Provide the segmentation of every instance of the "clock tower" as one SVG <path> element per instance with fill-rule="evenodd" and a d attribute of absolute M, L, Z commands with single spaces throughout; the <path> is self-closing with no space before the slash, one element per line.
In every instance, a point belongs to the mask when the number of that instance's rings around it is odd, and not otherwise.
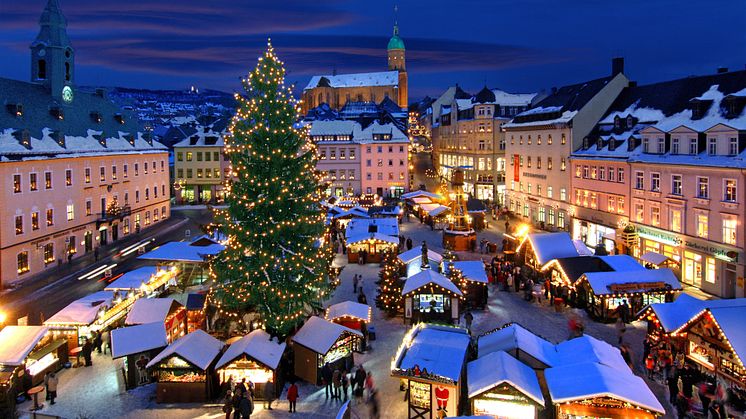
<path fill-rule="evenodd" d="M 60 9 L 58 0 L 48 0 L 45 8 L 39 20 L 40 31 L 31 45 L 31 81 L 45 86 L 50 92 L 53 97 L 65 103 L 69 103 L 73 100 L 74 70 L 74 52 L 66 31 L 67 22 Z"/>

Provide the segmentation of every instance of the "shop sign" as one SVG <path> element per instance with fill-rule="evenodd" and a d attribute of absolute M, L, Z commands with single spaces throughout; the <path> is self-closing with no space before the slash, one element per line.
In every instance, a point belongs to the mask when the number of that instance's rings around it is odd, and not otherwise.
<path fill-rule="evenodd" d="M 682 246 L 686 248 L 708 254 L 731 263 L 737 262 L 739 258 L 739 252 L 712 245 L 710 243 L 687 237 L 681 237 L 668 233 L 664 231 L 644 226 L 636 225 L 637 232 L 640 237 L 674 246 Z"/>
<path fill-rule="evenodd" d="M 640 283 L 632 282 L 634 283 L 611 284 L 606 287 L 611 291 L 616 293 L 621 292 L 625 292 L 641 290 L 645 290 L 660 289 L 665 288 L 666 283 L 662 281 L 657 282 L 646 282 Z"/>
<path fill-rule="evenodd" d="M 643 226 L 636 225 L 637 232 L 640 237 L 656 241 L 675 246 L 681 246 L 682 240 L 677 236 L 658 230 Z"/>
<path fill-rule="evenodd" d="M 515 182 L 519 182 L 520 178 L 520 156 L 516 153 L 513 157 L 514 176 L 514 180 Z"/>
<path fill-rule="evenodd" d="M 525 177 L 541 179 L 546 179 L 547 177 L 546 175 L 542 174 L 537 174 L 529 172 L 523 172 L 523 176 Z"/>
<path fill-rule="evenodd" d="M 420 382 L 416 381 L 409 381 L 410 389 L 410 405 L 416 407 L 427 409 L 431 408 L 431 388 L 430 384 Z"/>

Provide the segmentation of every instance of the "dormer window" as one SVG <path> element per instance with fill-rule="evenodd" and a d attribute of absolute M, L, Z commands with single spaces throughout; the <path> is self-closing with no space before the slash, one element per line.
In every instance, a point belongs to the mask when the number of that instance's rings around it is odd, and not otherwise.
<path fill-rule="evenodd" d="M 620 130 L 621 128 L 621 119 L 618 115 L 614 117 L 614 129 L 616 130 Z"/>
<path fill-rule="evenodd" d="M 25 129 L 14 132 L 14 135 L 19 143 L 21 145 L 25 148 L 30 150 L 31 148 L 30 138 L 30 134 L 29 130 Z"/>
<path fill-rule="evenodd" d="M 679 142 L 679 138 L 672 138 L 672 143 L 671 154 L 677 155 L 680 154 Z"/>
<path fill-rule="evenodd" d="M 657 141 L 657 153 L 660 154 L 664 154 L 665 150 L 665 139 L 663 138 L 658 138 Z"/>
<path fill-rule="evenodd" d="M 611 138 L 609 141 L 609 146 L 608 144 L 609 151 L 614 151 L 616 147 L 616 142 L 615 138 Z"/>
<path fill-rule="evenodd" d="M 599 138 L 596 143 L 596 146 L 597 150 L 601 150 L 603 147 L 603 142 L 602 138 Z"/>
<path fill-rule="evenodd" d="M 643 153 L 647 153 L 646 154 L 650 152 L 649 147 L 649 138 L 645 138 L 647 137 L 643 138 Z"/>
<path fill-rule="evenodd" d="M 65 136 L 62 132 L 62 131 L 57 130 L 52 132 L 50 136 L 51 136 L 60 147 L 64 148 L 66 147 Z"/>
<path fill-rule="evenodd" d="M 705 100 L 695 99 L 690 101 L 690 105 L 692 113 L 692 119 L 697 120 L 702 119 L 706 114 L 713 102 L 712 100 Z"/>
<path fill-rule="evenodd" d="M 629 137 L 628 142 L 628 151 L 633 151 L 636 146 L 636 139 L 633 137 Z"/>
<path fill-rule="evenodd" d="M 628 129 L 632 128 L 636 123 L 636 122 L 635 118 L 631 115 L 628 115 L 626 119 L 626 125 Z"/>
<path fill-rule="evenodd" d="M 50 109 L 50 114 L 55 118 L 59 120 L 63 120 L 64 118 L 64 112 L 62 108 L 57 106 L 55 106 Z"/>
<path fill-rule="evenodd" d="M 118 113 L 114 115 L 114 118 L 118 123 L 123 124 L 125 123 L 124 116 L 120 113 Z"/>
<path fill-rule="evenodd" d="M 736 138 L 730 138 L 729 141 L 729 155 L 732 156 L 736 156 L 738 153 L 738 148 L 739 150 L 738 143 L 738 139 Z"/>
<path fill-rule="evenodd" d="M 589 138 L 587 137 L 586 136 L 583 140 L 583 149 L 588 150 L 590 146 L 589 145 Z"/>
<path fill-rule="evenodd" d="M 709 138 L 708 141 L 708 154 L 711 155 L 717 155 L 717 139 L 715 138 Z"/>
<path fill-rule="evenodd" d="M 698 153 L 698 144 L 697 139 L 693 138 L 689 138 L 689 154 L 692 155 L 697 155 Z"/>

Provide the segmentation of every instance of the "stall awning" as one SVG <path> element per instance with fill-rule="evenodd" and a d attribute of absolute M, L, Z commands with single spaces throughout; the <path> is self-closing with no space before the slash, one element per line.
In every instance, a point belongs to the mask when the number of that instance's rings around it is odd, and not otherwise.
<path fill-rule="evenodd" d="M 666 256 L 655 252 L 650 251 L 641 255 L 639 259 L 657 266 L 662 264 L 670 259 Z"/>
<path fill-rule="evenodd" d="M 80 326 L 93 324 L 96 320 L 101 307 L 107 307 L 111 304 L 114 294 L 110 291 L 99 291 L 75 301 L 58 312 L 45 321 L 44 324 L 48 326 L 61 325 Z"/>
<path fill-rule="evenodd" d="M 681 285 L 671 269 L 663 268 L 665 269 L 647 269 L 639 271 L 594 272 L 585 274 L 579 281 L 586 280 L 591 287 L 595 295 L 604 295 L 620 293 L 629 293 L 663 289 L 678 290 L 682 289 Z"/>
<path fill-rule="evenodd" d="M 17 366 L 22 365 L 24 361 L 29 354 L 48 332 L 48 328 L 44 326 L 21 326 L 9 325 L 0 330 L 0 365 L 5 366 Z"/>
<path fill-rule="evenodd" d="M 479 358 L 493 352 L 502 351 L 510 352 L 518 349 L 544 364 L 548 366 L 556 365 L 556 351 L 554 345 L 548 341 L 536 335 L 517 324 L 512 324 L 502 328 L 481 336 L 477 339 L 478 352 Z"/>
<path fill-rule="evenodd" d="M 326 310 L 326 314 L 325 316 L 326 320 L 332 321 L 338 318 L 351 317 L 367 323 L 371 323 L 371 309 L 368 305 L 350 301 L 345 301 L 329 306 Z"/>
<path fill-rule="evenodd" d="M 151 368 L 170 356 L 175 355 L 187 361 L 204 372 L 220 353 L 224 345 L 222 342 L 203 331 L 198 329 L 176 340 L 156 356 L 147 364 L 147 368 Z"/>
<path fill-rule="evenodd" d="M 130 355 L 153 350 L 160 348 L 164 348 L 168 345 L 167 338 L 167 333 L 163 322 L 157 322 L 115 329 L 111 331 L 111 340 L 112 358 L 114 359 Z"/>
<path fill-rule="evenodd" d="M 125 325 L 133 325 L 157 322 L 164 323 L 166 318 L 173 308 L 182 306 L 172 298 L 140 298 L 135 302 L 125 320 Z"/>
<path fill-rule="evenodd" d="M 406 295 L 429 284 L 436 285 L 449 291 L 459 296 L 463 295 L 456 285 L 449 279 L 441 274 L 436 272 L 431 269 L 426 269 L 406 279 L 405 283 L 402 290 L 402 295 Z"/>
<path fill-rule="evenodd" d="M 399 260 L 406 264 L 421 259 L 422 253 L 421 247 L 415 247 L 411 249 L 402 253 L 398 256 Z M 430 249 L 427 250 L 428 259 L 434 261 L 438 263 L 442 262 L 443 258 L 440 254 Z"/>
<path fill-rule="evenodd" d="M 545 376 L 548 388 L 553 404 L 564 403 L 587 400 L 599 397 L 608 397 L 626 402 L 661 414 L 665 414 L 665 410 L 642 378 L 636 376 L 628 369 L 624 371 L 616 369 L 600 364 L 588 362 L 584 363 L 545 369 Z"/>
<path fill-rule="evenodd" d="M 119 278 L 104 288 L 105 291 L 129 291 L 131 290 L 136 291 L 140 290 L 141 286 L 150 282 L 152 276 L 154 276 L 157 272 L 157 267 L 153 266 L 144 266 L 125 273 Z"/>
<path fill-rule="evenodd" d="M 457 261 L 453 263 L 454 268 L 461 272 L 466 279 L 472 281 L 487 284 L 488 279 L 483 261 Z M 448 273 L 450 268 L 446 265 L 446 273 Z"/>
<path fill-rule="evenodd" d="M 316 316 L 311 316 L 297 333 L 293 336 L 292 340 L 297 343 L 319 354 L 326 354 L 343 333 L 349 333 L 362 338 L 362 333 L 360 332 L 326 320 Z"/>
<path fill-rule="evenodd" d="M 538 379 L 534 370 L 503 351 L 496 351 L 477 359 L 467 364 L 468 397 L 472 398 L 503 383 L 507 383 L 543 407 L 545 403 Z"/>
<path fill-rule="evenodd" d="M 244 355 L 259 362 L 268 368 L 273 370 L 277 368 L 279 364 L 286 347 L 286 342 L 279 343 L 263 330 L 257 329 L 235 341 L 228 348 L 218 361 L 215 368 L 219 369 L 223 367 Z"/>

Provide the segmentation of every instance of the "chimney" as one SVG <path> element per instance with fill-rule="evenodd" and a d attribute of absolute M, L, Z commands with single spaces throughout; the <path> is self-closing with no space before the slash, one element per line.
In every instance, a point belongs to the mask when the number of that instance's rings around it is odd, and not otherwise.
<path fill-rule="evenodd" d="M 612 77 L 624 72 L 624 58 L 622 57 L 614 57 L 616 58 L 612 58 Z"/>
<path fill-rule="evenodd" d="M 717 73 L 720 74 L 726 73 L 728 72 L 728 68 L 726 67 L 718 67 L 717 69 Z"/>

